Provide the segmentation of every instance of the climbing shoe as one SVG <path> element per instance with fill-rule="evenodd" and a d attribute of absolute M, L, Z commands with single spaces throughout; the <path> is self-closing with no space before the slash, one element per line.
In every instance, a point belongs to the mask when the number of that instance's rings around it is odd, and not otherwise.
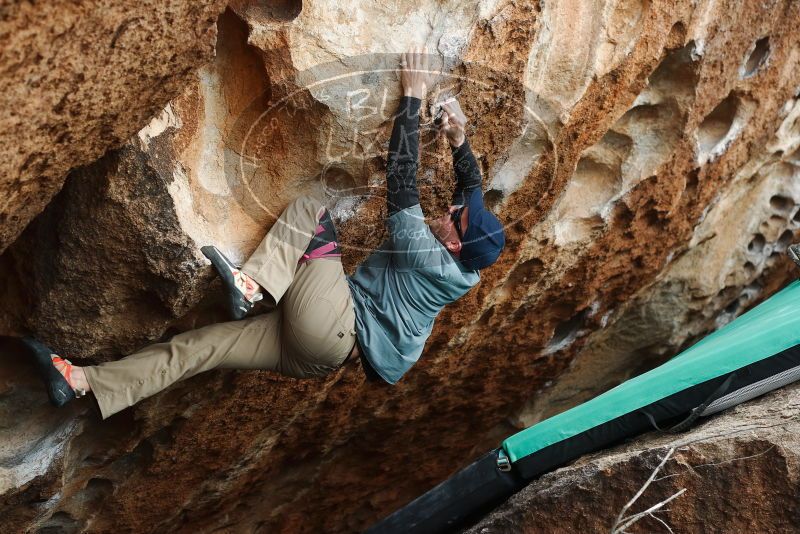
<path fill-rule="evenodd" d="M 221 253 L 215 246 L 205 246 L 201 248 L 202 253 L 210 260 L 222 280 L 225 291 L 228 297 L 229 309 L 229 314 L 233 320 L 237 320 L 242 319 L 254 308 L 254 304 L 263 299 L 263 294 L 258 292 L 249 300 L 245 297 L 246 285 L 246 281 L 244 273 Z"/>
<path fill-rule="evenodd" d="M 793 244 L 788 247 L 787 253 L 792 260 L 800 267 L 800 244 Z"/>
<path fill-rule="evenodd" d="M 24 337 L 21 340 L 31 354 L 40 375 L 44 383 L 51 403 L 57 407 L 60 407 L 77 397 L 76 394 L 65 376 L 60 372 L 56 366 L 57 362 L 62 359 L 54 355 L 52 351 L 45 345 L 39 341 L 31 337 Z M 68 365 L 68 361 L 64 360 Z M 71 370 L 71 366 L 67 369 Z"/>

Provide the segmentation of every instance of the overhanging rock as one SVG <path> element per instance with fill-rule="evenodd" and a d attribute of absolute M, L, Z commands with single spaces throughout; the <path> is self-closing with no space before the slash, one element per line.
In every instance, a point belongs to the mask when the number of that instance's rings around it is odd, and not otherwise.
<path fill-rule="evenodd" d="M 60 189 L 70 169 L 96 160 L 108 149 L 122 144 L 186 85 L 194 70 L 212 58 L 216 36 L 216 17 L 224 7 L 222 0 L 171 0 L 167 1 L 75 2 L 14 2 L 4 5 L 0 31 L 0 148 L 0 253 L 9 245 Z"/>
<path fill-rule="evenodd" d="M 455 89 L 470 121 L 470 142 L 485 174 L 488 200 L 506 226 L 508 247 L 496 266 L 482 273 L 481 285 L 441 314 L 421 361 L 394 389 L 367 385 L 357 365 L 322 380 L 296 381 L 265 372 L 214 371 L 188 380 L 102 423 L 81 407 L 53 414 L 32 374 L 10 349 L 1 353 L 0 463 L 15 483 L 3 485 L 0 528 L 153 531 L 232 530 L 282 532 L 358 531 L 413 499 L 515 431 L 655 366 L 772 293 L 791 276 L 784 250 L 800 229 L 798 98 L 800 3 L 591 0 L 571 2 L 321 2 L 236 2 L 219 20 L 216 59 L 194 74 L 179 96 L 140 119 L 126 117 L 125 146 L 77 170 L 60 197 L 0 258 L 0 328 L 5 335 L 33 331 L 71 358 L 88 363 L 119 358 L 138 346 L 219 318 L 213 273 L 197 249 L 211 241 L 238 258 L 246 256 L 270 226 L 272 213 L 331 173 L 333 185 L 359 193 L 336 211 L 348 269 L 381 239 L 385 206 L 382 195 L 386 139 L 400 84 L 392 73 L 361 72 L 351 79 L 354 88 L 374 87 L 377 102 L 385 96 L 388 113 L 357 120 L 341 102 L 326 101 L 324 92 L 302 91 L 300 75 L 320 64 L 348 66 L 355 56 L 396 54 L 417 40 L 452 60 L 446 67 L 466 81 Z M 453 179 L 448 147 L 432 141 L 422 152 L 419 177 L 426 212 L 444 209 Z M 299 88 L 303 97 L 289 102 L 252 145 L 246 125 Z M 90 142 L 103 148 L 105 142 L 89 129 Z M 57 155 L 60 145 L 48 141 L 43 149 Z"/>

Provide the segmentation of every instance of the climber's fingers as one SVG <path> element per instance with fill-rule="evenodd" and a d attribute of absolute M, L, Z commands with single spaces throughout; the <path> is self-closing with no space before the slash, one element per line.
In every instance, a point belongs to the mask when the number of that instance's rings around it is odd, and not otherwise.
<path fill-rule="evenodd" d="M 465 127 L 467 120 L 458 102 L 455 98 L 451 98 L 442 103 L 441 106 L 445 113 L 444 118 L 449 126 L 450 127 Z"/>
<path fill-rule="evenodd" d="M 427 45 L 423 46 L 415 43 L 405 52 L 401 55 L 400 64 L 404 69 L 408 70 L 425 71 L 429 70 L 430 64 L 430 60 L 428 54 L 428 49 Z"/>
<path fill-rule="evenodd" d="M 413 70 L 414 66 L 413 47 L 406 51 L 401 54 L 401 67 L 405 70 Z"/>

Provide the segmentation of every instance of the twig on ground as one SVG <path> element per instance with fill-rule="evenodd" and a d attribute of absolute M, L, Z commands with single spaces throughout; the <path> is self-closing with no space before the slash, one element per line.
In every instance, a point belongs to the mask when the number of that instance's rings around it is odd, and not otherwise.
<path fill-rule="evenodd" d="M 641 512 L 629 516 L 625 515 L 652 483 L 680 475 L 680 473 L 675 473 L 659 477 L 657 475 L 675 451 L 675 447 L 671 447 L 643 485 L 629 502 L 623 507 L 611 529 L 610 534 L 627 534 L 626 529 L 644 517 L 649 516 L 663 525 L 672 534 L 672 528 L 662 519 L 656 516 L 654 512 L 665 512 L 664 506 L 685 492 L 685 488 L 681 489 L 671 496 L 664 500 Z M 741 460 L 751 459 L 764 455 L 774 448 L 775 443 L 765 450 L 755 454 L 711 463 L 701 464 L 694 466 L 687 466 L 693 473 L 696 468 L 713 467 Z"/>
<path fill-rule="evenodd" d="M 674 446 L 669 450 L 644 484 L 634 496 L 621 510 L 610 530 L 610 534 L 624 534 L 626 528 L 632 525 L 645 516 L 653 517 L 663 524 L 672 532 L 671 528 L 662 520 L 652 514 L 668 503 L 684 493 L 686 489 L 682 489 L 668 498 L 642 512 L 628 516 L 625 515 L 628 511 L 644 493 L 650 485 L 656 478 L 659 472 L 675 451 Z"/>

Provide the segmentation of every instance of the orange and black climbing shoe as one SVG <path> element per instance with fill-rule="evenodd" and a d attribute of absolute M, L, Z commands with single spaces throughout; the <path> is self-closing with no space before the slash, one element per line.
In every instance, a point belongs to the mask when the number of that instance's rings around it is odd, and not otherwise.
<path fill-rule="evenodd" d="M 71 370 L 71 364 L 68 360 L 64 360 L 56 355 L 44 344 L 32 337 L 25 337 L 21 340 L 28 350 L 45 385 L 50 402 L 58 408 L 77 397 L 76 393 L 68 380 Z M 67 373 L 66 377 L 58 370 L 57 365 L 64 365 Z"/>
<path fill-rule="evenodd" d="M 229 309 L 229 315 L 234 320 L 242 319 L 254 308 L 255 302 L 260 301 L 263 297 L 262 293 L 256 293 L 250 301 L 245 296 L 244 289 L 245 283 L 243 274 L 240 269 L 236 266 L 214 246 L 203 246 L 201 251 L 211 262 L 221 279 L 226 293 L 228 297 Z"/>

